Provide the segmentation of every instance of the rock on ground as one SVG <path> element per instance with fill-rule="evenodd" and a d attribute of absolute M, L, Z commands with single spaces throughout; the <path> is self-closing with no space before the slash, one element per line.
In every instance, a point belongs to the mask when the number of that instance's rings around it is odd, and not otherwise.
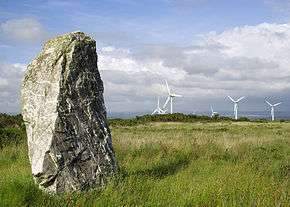
<path fill-rule="evenodd" d="M 28 141 L 29 158 L 31 163 L 33 177 L 40 187 L 46 191 L 54 193 L 68 192 L 88 189 L 94 187 L 103 186 L 110 177 L 116 172 L 117 166 L 111 139 L 111 135 L 106 119 L 106 111 L 103 96 L 103 83 L 100 76 L 97 65 L 96 43 L 93 39 L 81 32 L 74 32 L 57 37 L 46 42 L 40 54 L 29 64 L 23 80 L 21 92 L 22 113 L 26 126 Z"/>

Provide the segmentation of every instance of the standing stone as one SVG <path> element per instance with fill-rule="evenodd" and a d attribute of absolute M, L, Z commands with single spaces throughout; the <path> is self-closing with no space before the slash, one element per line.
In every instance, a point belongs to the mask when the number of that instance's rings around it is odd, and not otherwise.
<path fill-rule="evenodd" d="M 28 141 L 29 157 L 31 164 L 33 177 L 42 189 L 48 192 L 57 193 L 89 189 L 90 188 L 103 186 L 109 178 L 116 172 L 117 166 L 112 144 L 110 131 L 106 119 L 106 111 L 103 96 L 103 83 L 100 76 L 97 65 L 96 43 L 93 39 L 81 32 L 75 32 L 63 35 L 50 40 L 46 43 L 38 57 L 29 64 L 23 80 L 21 92 L 22 109 L 22 113 L 26 126 Z"/>

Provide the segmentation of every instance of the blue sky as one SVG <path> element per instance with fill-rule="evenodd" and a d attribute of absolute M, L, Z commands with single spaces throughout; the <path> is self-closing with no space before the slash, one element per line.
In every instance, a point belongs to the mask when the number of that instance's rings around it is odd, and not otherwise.
<path fill-rule="evenodd" d="M 52 37 L 56 35 L 76 30 L 80 30 L 95 36 L 100 44 L 115 45 L 126 47 L 135 47 L 139 44 L 166 43 L 175 44 L 192 44 L 199 38 L 198 35 L 207 33 L 211 31 L 221 32 L 232 27 L 247 25 L 256 25 L 264 22 L 273 23 L 284 23 L 288 21 L 288 13 L 277 10 L 272 3 L 262 0 L 242 0 L 238 1 L 224 0 L 147 0 L 140 1 L 134 0 L 107 0 L 63 1 L 59 0 L 45 1 L 22 1 L 18 0 L 14 1 L 0 0 L 0 21 L 3 22 L 13 19 L 31 18 L 36 19 L 42 24 L 46 31 L 48 37 Z M 18 48 L 5 48 L 2 55 L 3 61 L 27 63 L 28 60 L 34 57 L 39 48 L 39 42 L 30 43 L 10 42 L 11 40 L 3 39 L 0 44 L 10 44 Z"/>
<path fill-rule="evenodd" d="M 126 112 L 129 103 L 135 111 L 150 111 L 155 101 L 155 96 L 164 96 L 164 89 L 155 89 L 162 88 L 164 78 L 168 79 L 173 87 L 187 95 L 185 99 L 177 101 L 176 109 L 188 111 L 206 110 L 208 101 L 216 103 L 218 109 L 224 110 L 228 108 L 230 104 L 221 98 L 229 94 L 236 96 L 249 94 L 249 105 L 244 107 L 244 110 L 264 110 L 263 97 L 268 97 L 274 101 L 290 99 L 287 95 L 289 75 L 284 59 L 287 55 L 282 43 L 289 34 L 288 29 L 290 9 L 290 1 L 286 0 L 170 0 L 102 0 L 68 1 L 62 0 L 40 1 L 0 0 L 0 71 L 6 70 L 6 75 L 0 76 L 0 89 L 1 107 L 4 112 L 19 112 L 19 86 L 25 67 L 40 51 L 42 42 L 59 34 L 80 30 L 92 36 L 97 42 L 97 48 L 100 58 L 100 69 L 107 88 L 105 96 L 110 111 Z M 260 90 L 251 90 L 245 87 L 235 88 L 234 85 L 240 83 L 263 85 Z M 265 47 L 262 51 L 251 52 L 256 49 L 250 47 L 255 40 L 259 41 L 266 38 L 261 44 Z M 271 78 L 263 74 L 274 69 L 281 75 Z M 247 76 L 254 71 L 258 74 L 262 74 L 259 80 Z M 275 57 L 270 55 L 269 42 L 273 43 Z M 232 50 L 222 50 L 217 46 L 232 47 Z M 269 87 L 275 81 L 281 80 L 281 84 Z M 137 82 L 132 77 L 141 77 Z M 288 110 L 284 104 L 280 109 Z M 116 91 L 116 88 L 123 88 L 123 91 Z M 208 80 L 208 85 L 204 85 L 204 80 Z M 237 68 L 232 72 L 232 65 Z M 15 81 L 15 86 L 8 84 Z M 136 83 L 141 89 L 136 90 Z M 277 34 L 285 38 L 279 39 Z M 244 67 L 236 67 L 237 63 Z M 263 52 L 269 48 L 269 53 Z M 226 73 L 230 79 L 225 79 Z M 143 90 L 150 82 L 150 86 Z M 216 84 L 216 88 L 209 87 Z M 12 74 L 7 74 L 10 69 Z"/>

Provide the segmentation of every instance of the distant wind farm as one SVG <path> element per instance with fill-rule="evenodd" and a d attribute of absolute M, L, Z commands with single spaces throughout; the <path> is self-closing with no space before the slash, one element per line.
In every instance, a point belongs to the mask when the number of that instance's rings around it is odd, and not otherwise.
<path fill-rule="evenodd" d="M 170 114 L 177 113 L 177 111 L 173 112 L 173 105 L 175 97 L 182 98 L 182 95 L 173 93 L 168 84 L 167 80 L 165 80 L 165 86 L 167 90 L 167 97 L 165 102 L 162 107 L 161 109 L 160 106 L 160 97 L 158 96 L 157 104 L 157 108 L 154 109 L 151 115 L 160 114 L 165 114 L 169 110 Z M 235 99 L 228 95 L 228 99 L 233 103 L 233 118 L 238 121 L 238 113 L 239 103 L 247 97 L 243 96 L 237 99 Z M 276 107 L 282 104 L 282 102 L 281 102 L 274 104 L 269 103 L 269 101 L 265 100 L 265 104 L 266 102 L 270 107 L 270 116 L 272 121 L 275 121 L 275 107 Z M 256 119 L 260 118 L 264 118 L 268 117 L 263 114 L 257 114 L 253 115 L 249 114 L 249 115 L 244 114 L 244 117 L 251 116 L 248 118 L 252 118 L 252 119 L 256 117 Z M 215 111 L 214 111 L 212 106 L 210 106 L 211 113 L 210 116 L 212 118 L 219 115 L 219 113 Z M 170 102 L 170 106 L 168 106 L 169 101 Z"/>

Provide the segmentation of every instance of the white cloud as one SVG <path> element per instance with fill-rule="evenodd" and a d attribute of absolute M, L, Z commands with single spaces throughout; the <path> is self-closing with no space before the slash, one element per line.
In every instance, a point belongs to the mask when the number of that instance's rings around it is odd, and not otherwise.
<path fill-rule="evenodd" d="M 185 72 L 180 71 L 175 68 L 169 68 L 163 65 L 161 61 L 145 61 L 143 62 L 134 57 L 134 53 L 127 49 L 117 49 L 113 47 L 106 47 L 101 49 L 98 51 L 99 59 L 98 65 L 105 85 L 105 94 L 109 110 L 118 111 L 130 110 L 141 111 L 148 109 L 150 110 L 152 100 L 157 96 L 164 93 L 163 83 L 165 78 L 169 79 L 174 75 L 176 80 L 182 79 L 185 74 Z M 143 104 L 147 105 L 145 108 Z"/>
<path fill-rule="evenodd" d="M 11 113 L 19 113 L 20 105 L 19 99 L 20 93 L 20 87 L 21 81 L 24 71 L 26 67 L 25 65 L 17 63 L 16 64 L 12 64 L 0 63 L 0 104 L 1 112 Z"/>
<path fill-rule="evenodd" d="M 22 41 L 26 42 L 29 41 L 29 42 L 36 41 L 43 39 L 45 36 L 45 30 L 41 23 L 35 19 L 31 18 L 25 18 L 23 19 L 15 19 L 9 20 L 0 24 L 0 31 L 2 35 L 6 38 L 11 40 Z"/>
<path fill-rule="evenodd" d="M 150 104 L 144 101 L 149 100 L 151 104 L 155 103 L 153 98 L 159 94 L 165 94 L 163 90 L 156 90 L 156 86 L 162 88 L 161 84 L 164 79 L 168 79 L 173 88 L 187 97 L 194 99 L 195 103 L 199 103 L 201 110 L 205 110 L 204 102 L 207 96 L 211 96 L 214 99 L 222 99 L 228 94 L 235 96 L 246 95 L 255 99 L 260 99 L 260 103 L 251 103 L 256 106 L 262 104 L 264 97 L 281 97 L 286 95 L 285 99 L 289 99 L 290 81 L 290 24 L 272 24 L 265 23 L 255 26 L 249 26 L 237 27 L 226 31 L 220 34 L 212 32 L 203 36 L 203 40 L 199 44 L 188 47 L 183 47 L 163 45 L 147 45 L 138 52 L 132 52 L 128 50 L 116 49 L 106 49 L 100 53 L 100 62 L 99 67 L 107 71 L 104 75 L 105 82 L 110 83 L 114 87 L 107 86 L 107 92 L 108 102 L 111 102 L 110 98 L 122 93 L 122 98 L 115 100 L 121 104 L 124 97 L 131 102 L 132 106 L 137 102 L 144 102 L 144 108 Z M 184 101 L 180 100 L 180 105 L 189 110 L 191 104 L 185 97 Z M 119 106 L 120 111 L 128 109 L 128 102 L 123 107 Z"/>

